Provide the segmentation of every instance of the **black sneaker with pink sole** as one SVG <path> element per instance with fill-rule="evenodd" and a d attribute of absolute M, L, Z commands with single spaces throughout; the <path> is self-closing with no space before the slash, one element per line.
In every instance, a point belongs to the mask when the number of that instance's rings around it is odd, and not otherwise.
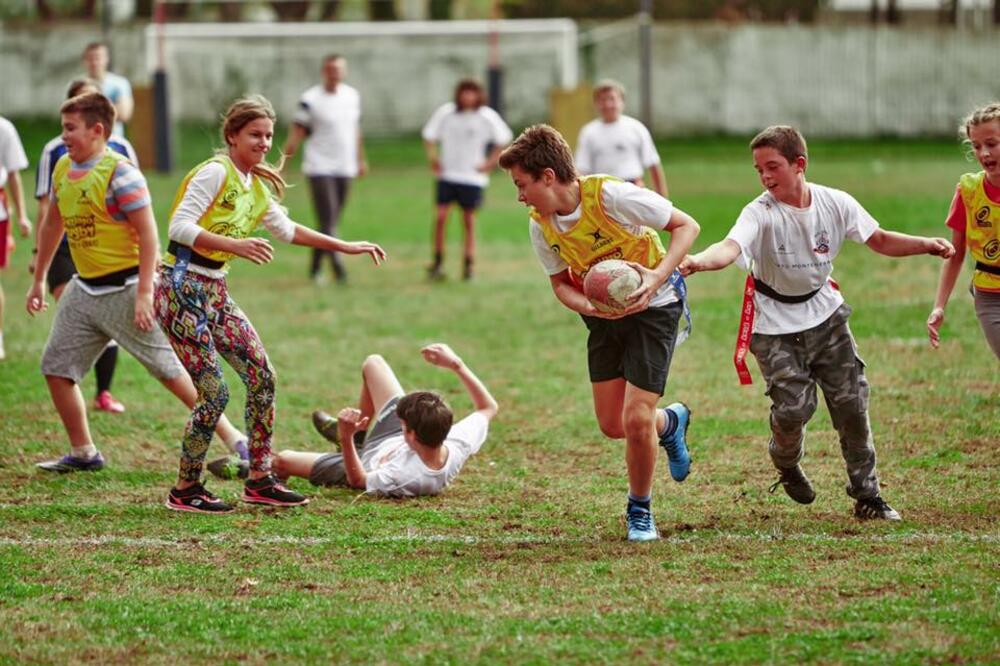
<path fill-rule="evenodd" d="M 182 490 L 173 487 L 167 497 L 166 505 L 170 510 L 214 514 L 228 513 L 234 511 L 234 507 L 226 503 L 205 489 L 201 482 Z"/>
<path fill-rule="evenodd" d="M 257 479 L 250 479 L 245 482 L 242 498 L 244 502 L 277 506 L 298 506 L 308 504 L 310 499 L 287 488 L 273 474 Z"/>

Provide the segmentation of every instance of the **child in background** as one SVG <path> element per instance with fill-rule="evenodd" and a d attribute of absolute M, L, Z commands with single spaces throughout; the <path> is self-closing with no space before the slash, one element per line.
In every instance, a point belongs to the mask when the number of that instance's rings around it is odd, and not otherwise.
<path fill-rule="evenodd" d="M 464 252 L 463 279 L 471 279 L 475 257 L 475 215 L 482 202 L 484 188 L 502 150 L 512 140 L 512 132 L 496 111 L 486 105 L 486 94 L 481 84 L 471 79 L 463 79 L 456 86 L 454 100 L 438 108 L 423 128 L 422 135 L 428 160 L 436 177 L 436 211 L 433 253 L 433 262 L 428 271 L 430 279 L 442 279 L 444 275 L 442 268 L 446 224 L 450 207 L 455 202 L 462 210 L 464 229 Z"/>
<path fill-rule="evenodd" d="M 667 452 L 671 476 L 680 483 L 688 476 L 690 461 L 685 437 L 691 411 L 680 402 L 656 409 L 665 387 L 676 341 L 687 332 L 679 332 L 679 318 L 687 316 L 683 281 L 675 270 L 699 233 L 699 226 L 691 217 L 654 192 L 606 175 L 578 177 L 569 146 L 557 131 L 543 124 L 526 129 L 501 155 L 499 165 L 510 172 L 519 200 L 530 208 L 530 233 L 534 250 L 550 280 L 554 295 L 565 307 L 581 315 L 589 331 L 587 350 L 595 413 L 602 432 L 611 439 L 626 439 L 626 462 L 628 470 L 627 536 L 630 541 L 651 541 L 659 538 L 650 506 L 657 441 Z M 596 263 L 609 258 L 625 259 L 643 276 L 639 288 L 627 297 L 632 305 L 619 315 L 599 312 L 581 290 L 585 273 Z M 670 244 L 665 250 L 658 234 L 660 230 L 671 232 Z"/>
<path fill-rule="evenodd" d="M 835 259 L 845 238 L 868 245 L 875 252 L 889 256 L 924 254 L 947 257 L 955 251 L 945 239 L 920 237 L 882 230 L 868 212 L 848 193 L 805 181 L 808 159 L 805 139 L 790 126 L 772 126 L 759 133 L 750 144 L 756 169 L 766 191 L 745 207 L 727 238 L 684 260 L 679 269 L 684 274 L 721 269 L 736 261 L 751 273 L 747 287 L 753 332 L 748 350 L 756 356 L 772 402 L 770 456 L 781 477 L 770 489 L 772 493 L 780 484 L 794 501 L 807 505 L 815 499 L 815 491 L 800 467 L 806 426 L 817 406 L 816 385 L 822 388 L 847 466 L 849 496 L 855 499 L 854 515 L 861 519 L 900 520 L 900 515 L 881 498 L 876 471 L 876 457 L 868 417 L 869 385 L 847 320 L 852 312 L 830 277 Z"/>
<path fill-rule="evenodd" d="M 280 240 L 326 251 L 371 255 L 377 266 L 386 255 L 378 245 L 366 242 L 345 242 L 294 223 L 275 200 L 284 194 L 285 184 L 278 169 L 265 161 L 272 144 L 275 114 L 271 105 L 264 97 L 252 96 L 236 101 L 224 115 L 222 134 L 227 149 L 195 167 L 186 175 L 173 202 L 169 231 L 170 242 L 164 258 L 156 294 L 156 315 L 172 346 L 197 385 L 198 398 L 184 432 L 179 478 L 165 505 L 174 510 L 208 513 L 226 513 L 234 508 L 206 490 L 200 480 L 212 429 L 222 414 L 229 399 L 220 361 L 224 358 L 247 385 L 246 422 L 249 433 L 250 468 L 243 495 L 245 502 L 285 506 L 305 505 L 309 499 L 284 487 L 270 472 L 272 435 L 275 411 L 275 374 L 261 341 L 249 320 L 229 295 L 226 279 L 229 261 L 240 256 L 260 265 L 271 261 L 274 249 L 266 239 L 250 236 L 261 223 Z"/>
<path fill-rule="evenodd" d="M 65 230 L 77 275 L 70 280 L 62 295 L 41 364 L 52 399 L 67 432 L 72 452 L 60 459 L 37 464 L 40 469 L 52 472 L 98 471 L 106 464 L 92 439 L 79 383 L 112 339 L 116 340 L 186 405 L 193 406 L 197 393 L 155 321 L 153 309 L 153 286 L 158 250 L 157 232 L 146 181 L 139 169 L 123 156 L 106 148 L 116 113 L 111 101 L 98 92 L 89 92 L 66 101 L 61 107 L 62 137 L 68 152 L 57 161 L 52 179 L 51 202 L 38 233 L 38 260 L 26 303 L 27 311 L 33 315 L 46 309 L 44 280 Z M 243 437 L 224 417 L 214 430 L 230 445 Z"/>
<path fill-rule="evenodd" d="M 16 211 L 18 228 L 22 237 L 27 237 L 31 230 L 31 223 L 26 210 L 20 171 L 28 167 L 28 161 L 18 134 L 13 124 L 5 118 L 0 117 L 0 273 L 5 268 L 16 246 L 11 225 L 12 214 L 5 191 L 5 187 L 10 190 L 10 198 Z M 4 294 L 0 284 L 0 362 L 5 358 L 3 331 Z"/>
<path fill-rule="evenodd" d="M 967 247 L 975 261 L 975 270 L 971 288 L 974 300 L 976 314 L 988 343 L 996 356 L 1000 359 L 1000 102 L 994 102 L 976 110 L 963 121 L 959 131 L 964 142 L 969 144 L 983 171 L 963 175 L 958 184 L 947 219 L 947 225 L 952 231 L 952 242 L 957 252 L 943 264 L 933 310 L 926 321 L 931 345 L 936 349 L 940 343 L 940 330 L 944 321 L 945 309 L 961 269 Z"/>
<path fill-rule="evenodd" d="M 118 345 L 112 339 L 95 364 L 96 394 L 93 407 L 111 413 L 125 412 L 125 406 L 111 394 L 110 389 L 117 361 Z M 60 135 L 49 141 L 44 147 L 37 167 L 35 196 L 38 204 L 38 220 L 44 219 L 49 206 L 52 187 L 52 178 L 56 163 L 68 150 Z M 68 241 L 64 234 L 45 278 L 50 292 L 57 301 L 70 280 L 77 271 L 73 263 Z M 133 164 L 138 165 L 137 156 L 131 144 L 125 138 L 112 136 L 107 143 L 109 149 L 124 156 Z M 71 82 L 67 92 L 67 100 L 87 92 L 101 92 L 99 84 L 91 79 L 78 79 Z M 34 254 L 29 267 L 29 272 L 34 274 L 37 254 Z"/>
<path fill-rule="evenodd" d="M 639 120 L 624 114 L 625 92 L 622 84 L 610 79 L 597 83 L 593 93 L 594 107 L 600 117 L 585 124 L 578 135 L 575 157 L 576 168 L 583 174 L 605 174 L 615 176 L 640 186 L 644 185 L 644 173 L 648 169 L 653 190 L 662 196 L 667 197 L 668 191 L 659 155 L 649 131 Z"/>

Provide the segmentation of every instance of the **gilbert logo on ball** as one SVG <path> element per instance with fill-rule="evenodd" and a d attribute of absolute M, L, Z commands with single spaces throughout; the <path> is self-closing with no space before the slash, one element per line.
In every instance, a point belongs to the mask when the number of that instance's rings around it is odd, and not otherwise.
<path fill-rule="evenodd" d="M 607 313 L 617 313 L 622 311 L 632 304 L 627 301 L 627 296 L 637 289 L 641 283 L 641 275 L 625 261 L 612 259 L 599 262 L 590 268 L 584 279 L 583 292 L 588 299 L 599 311 Z"/>

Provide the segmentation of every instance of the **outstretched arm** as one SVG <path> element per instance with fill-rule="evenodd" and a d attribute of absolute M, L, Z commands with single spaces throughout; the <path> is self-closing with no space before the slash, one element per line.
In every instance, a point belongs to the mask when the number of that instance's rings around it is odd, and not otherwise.
<path fill-rule="evenodd" d="M 961 270 L 966 248 L 966 235 L 964 230 L 953 230 L 952 243 L 955 249 L 955 253 L 944 261 L 941 271 L 934 306 L 926 322 L 930 343 L 933 348 L 938 348 L 940 343 L 940 329 L 943 324 L 945 316 L 945 309 Z"/>
<path fill-rule="evenodd" d="M 464 362 L 446 343 L 435 343 L 422 348 L 421 353 L 428 363 L 453 371 L 463 383 L 473 402 L 476 411 L 484 416 L 487 420 L 491 420 L 498 412 L 498 404 L 485 386 Z"/>
<path fill-rule="evenodd" d="M 687 254 L 700 231 L 700 226 L 692 217 L 675 208 L 665 228 L 672 235 L 665 255 L 652 270 L 638 263 L 628 262 L 642 277 L 641 285 L 627 297 L 633 304 L 622 313 L 626 316 L 646 309 L 650 301 L 662 285 L 670 276 Z"/>
<path fill-rule="evenodd" d="M 678 267 L 681 274 L 685 277 L 697 272 L 720 270 L 730 265 L 740 256 L 741 250 L 739 245 L 736 241 L 727 238 L 712 245 L 699 253 L 685 257 Z"/>
<path fill-rule="evenodd" d="M 929 254 L 946 258 L 953 256 L 955 249 L 950 242 L 943 238 L 936 238 L 915 236 L 892 231 L 887 231 L 880 228 L 876 230 L 866 242 L 867 246 L 877 253 L 889 256 L 897 257 L 921 254 Z"/>
<path fill-rule="evenodd" d="M 386 259 L 386 253 L 379 245 L 366 241 L 349 242 L 326 235 L 296 223 L 294 235 L 291 242 L 296 245 L 306 246 L 349 254 L 369 254 L 377 266 Z"/>

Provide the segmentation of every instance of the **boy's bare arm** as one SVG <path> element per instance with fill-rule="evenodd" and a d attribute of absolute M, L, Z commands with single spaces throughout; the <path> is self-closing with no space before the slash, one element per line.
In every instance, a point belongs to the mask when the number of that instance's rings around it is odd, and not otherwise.
<path fill-rule="evenodd" d="M 586 297 L 580 288 L 571 280 L 568 269 L 550 276 L 550 284 L 557 299 L 567 308 L 582 315 L 612 318 L 612 316 L 599 312 Z"/>
<path fill-rule="evenodd" d="M 26 210 L 23 186 L 19 171 L 14 171 L 10 173 L 9 184 L 14 205 L 17 209 L 18 213 L 17 223 L 21 237 L 28 237 L 31 231 L 31 222 Z"/>
<path fill-rule="evenodd" d="M 877 253 L 889 256 L 898 257 L 922 254 L 929 254 L 947 259 L 955 254 L 955 249 L 949 241 L 943 238 L 915 236 L 881 229 L 877 229 L 866 242 L 867 246 Z"/>
<path fill-rule="evenodd" d="M 435 141 L 424 140 L 423 144 L 426 157 L 433 173 L 436 175 L 440 175 L 440 165 L 438 155 L 438 147 Z"/>
<path fill-rule="evenodd" d="M 33 254 L 28 267 L 29 273 L 34 274 L 39 260 L 40 232 L 42 224 L 46 216 L 51 203 L 47 195 L 37 199 L 37 223 L 35 227 L 34 245 Z"/>
<path fill-rule="evenodd" d="M 459 356 L 445 343 L 434 343 L 423 348 L 420 353 L 431 364 L 453 371 L 463 383 L 473 402 L 476 412 L 483 414 L 489 421 L 498 413 L 498 404 L 489 391 L 478 377 L 473 373 Z"/>
<path fill-rule="evenodd" d="M 682 275 L 688 276 L 696 272 L 720 270 L 733 263 L 739 256 L 741 252 L 740 245 L 731 239 L 725 239 L 710 246 L 701 252 L 694 255 L 687 256 L 678 267 Z"/>
<path fill-rule="evenodd" d="M 159 256 L 159 246 L 156 225 L 151 206 L 147 205 L 137 210 L 131 211 L 126 214 L 129 223 L 137 234 L 139 249 L 139 281 L 136 294 L 135 313 L 134 323 L 138 329 L 144 331 L 151 331 L 156 325 L 153 303 L 154 276 Z"/>
<path fill-rule="evenodd" d="M 341 443 L 341 451 L 345 468 L 345 472 L 349 486 L 354 488 L 365 489 L 367 485 L 367 474 L 364 469 L 354 444 L 354 435 L 357 431 L 365 429 L 369 422 L 368 416 L 363 418 L 359 409 L 348 407 L 341 410 L 337 415 L 338 423 L 338 432 Z"/>
<path fill-rule="evenodd" d="M 64 225 L 57 205 L 51 205 L 48 209 L 46 215 L 39 224 L 37 235 L 37 247 L 38 251 L 33 282 L 26 299 L 26 308 L 29 314 L 34 314 L 45 310 L 47 306 L 45 299 L 45 280 L 51 262 L 64 232 Z"/>

